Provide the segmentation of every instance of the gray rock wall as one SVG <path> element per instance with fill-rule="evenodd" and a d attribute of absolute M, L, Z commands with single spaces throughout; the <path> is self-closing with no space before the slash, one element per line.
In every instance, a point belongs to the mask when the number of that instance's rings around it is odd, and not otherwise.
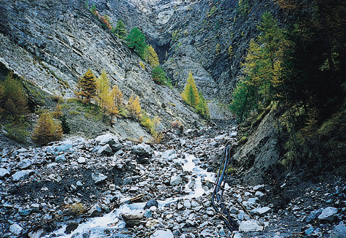
<path fill-rule="evenodd" d="M 181 120 L 187 127 L 195 121 L 200 121 L 198 116 L 184 105 L 178 92 L 170 89 L 166 86 L 159 86 L 154 83 L 151 77 L 151 68 L 147 64 L 144 70 L 138 63 L 142 60 L 128 49 L 126 45 L 106 30 L 102 29 L 100 22 L 85 8 L 83 1 L 72 0 L 52 1 L 48 0 L 40 1 L 25 1 L 0 2 L 0 56 L 0 61 L 9 69 L 33 83 L 38 87 L 52 95 L 63 95 L 67 98 L 74 97 L 73 91 L 79 78 L 90 68 L 98 76 L 104 68 L 110 78 L 112 84 L 118 84 L 124 95 L 125 99 L 129 98 L 131 94 L 139 95 L 142 107 L 152 116 L 157 115 L 161 117 L 163 126 L 167 128 L 172 120 Z M 129 6 L 125 12 L 129 12 L 134 7 Z"/>

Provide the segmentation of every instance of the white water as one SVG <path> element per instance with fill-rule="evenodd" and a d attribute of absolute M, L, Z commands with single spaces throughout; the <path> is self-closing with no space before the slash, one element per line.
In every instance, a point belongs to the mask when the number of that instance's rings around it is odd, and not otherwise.
<path fill-rule="evenodd" d="M 70 234 L 65 234 L 65 230 L 67 225 L 63 225 L 60 229 L 52 233 L 62 238 L 70 238 L 74 235 L 78 233 L 81 235 L 85 233 L 90 232 L 90 238 L 95 238 L 106 237 L 104 231 L 107 230 L 123 228 L 125 227 L 125 223 L 120 219 L 122 214 L 138 214 L 145 211 L 143 209 L 146 203 L 145 202 L 141 203 L 124 204 L 118 208 L 107 214 L 101 217 L 90 218 L 87 222 L 80 224 L 77 229 Z M 165 205 L 176 202 L 179 200 L 197 198 L 207 194 L 211 193 L 211 190 L 205 190 L 202 185 L 202 177 L 206 181 L 215 182 L 215 174 L 207 171 L 201 168 L 197 164 L 201 161 L 192 155 L 185 154 L 185 159 L 175 159 L 174 161 L 179 163 L 183 166 L 183 171 L 191 172 L 193 174 L 189 176 L 189 182 L 185 186 L 185 192 L 188 192 L 190 194 L 184 196 L 176 197 L 169 198 L 163 201 L 158 201 L 159 205 L 159 209 L 164 209 Z M 194 188 L 192 189 L 189 188 L 192 182 L 194 177 Z M 43 237 L 49 237 L 48 235 Z"/>

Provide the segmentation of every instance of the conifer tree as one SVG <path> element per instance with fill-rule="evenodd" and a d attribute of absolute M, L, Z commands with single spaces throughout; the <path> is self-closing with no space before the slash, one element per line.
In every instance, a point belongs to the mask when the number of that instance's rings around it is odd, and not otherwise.
<path fill-rule="evenodd" d="M 110 84 L 108 76 L 105 71 L 106 70 L 102 70 L 100 77 L 99 76 L 96 80 L 96 96 L 95 98 L 98 105 L 105 110 L 105 105 L 107 102 L 107 100 L 110 100 Z"/>
<path fill-rule="evenodd" d="M 91 98 L 93 98 L 96 94 L 96 80 L 95 76 L 91 70 L 90 68 L 89 68 L 82 78 L 79 81 L 77 85 L 78 90 L 75 94 L 79 97 L 86 103 L 90 103 Z"/>
<path fill-rule="evenodd" d="M 159 59 L 157 54 L 154 48 L 150 45 L 149 46 L 147 49 L 146 54 L 146 59 L 149 64 L 154 68 L 154 67 L 159 65 Z"/>
<path fill-rule="evenodd" d="M 0 97 L 2 97 L 2 100 L 0 102 L 0 108 L 2 107 L 6 116 L 12 116 L 17 117 L 22 116 L 28 113 L 27 104 L 28 104 L 27 97 L 25 93 L 22 85 L 21 82 L 13 78 L 13 74 L 11 72 L 6 78 L 4 82 L 1 85 L 1 86 L 3 93 Z"/>
<path fill-rule="evenodd" d="M 202 115 L 203 116 L 208 119 L 209 117 L 210 119 L 210 115 L 208 106 L 204 97 L 203 96 L 203 95 L 200 91 L 199 94 L 199 102 L 196 108 L 198 113 Z"/>
<path fill-rule="evenodd" d="M 120 108 L 123 107 L 124 103 L 123 94 L 117 85 L 114 85 L 112 89 L 112 94 L 116 107 Z"/>
<path fill-rule="evenodd" d="M 58 103 L 56 106 L 56 107 L 53 113 L 53 117 L 57 119 L 61 119 L 63 117 L 63 113 L 61 107 L 62 106 Z"/>
<path fill-rule="evenodd" d="M 129 48 L 134 49 L 135 52 L 143 59 L 145 58 L 145 54 L 147 46 L 145 37 L 143 33 L 136 27 L 132 28 L 126 39 L 127 44 Z"/>
<path fill-rule="evenodd" d="M 124 22 L 120 19 L 119 19 L 116 24 L 116 26 L 114 32 L 118 38 L 119 37 L 121 39 L 125 39 L 127 35 L 127 33 Z"/>
<path fill-rule="evenodd" d="M 32 136 L 32 138 L 37 144 L 41 145 L 45 145 L 52 141 L 59 140 L 62 138 L 62 129 L 60 124 L 55 122 L 52 117 L 51 113 L 44 113 L 40 115 L 39 120 L 34 130 Z"/>
<path fill-rule="evenodd" d="M 199 96 L 197 88 L 191 71 L 190 71 L 188 76 L 187 83 L 182 94 L 181 95 L 184 101 L 186 102 L 193 107 L 196 108 L 199 103 Z"/>
<path fill-rule="evenodd" d="M 133 95 L 132 94 L 129 100 L 127 105 L 128 111 L 131 117 L 135 119 L 139 119 L 140 118 L 141 108 L 139 99 L 138 95 L 135 99 Z"/>
<path fill-rule="evenodd" d="M 159 84 L 166 84 L 167 82 L 166 74 L 165 73 L 162 68 L 158 65 L 153 69 L 152 74 L 152 76 L 154 81 Z"/>

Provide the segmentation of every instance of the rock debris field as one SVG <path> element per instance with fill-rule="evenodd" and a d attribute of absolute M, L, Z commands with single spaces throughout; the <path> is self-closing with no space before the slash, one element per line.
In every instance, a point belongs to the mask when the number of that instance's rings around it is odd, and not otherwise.
<path fill-rule="evenodd" d="M 182 137 L 177 135 L 172 131 L 166 133 L 165 143 L 152 145 L 121 139 L 109 134 L 103 135 L 93 139 L 72 139 L 59 142 L 40 148 L 4 148 L 0 154 L 0 237 L 72 237 L 76 238 L 101 237 L 140 237 L 163 238 L 178 237 L 182 238 L 205 237 L 346 237 L 345 219 L 346 215 L 345 197 L 346 187 L 344 180 L 334 177 L 321 183 L 309 183 L 309 186 L 297 186 L 296 177 L 288 175 L 285 183 L 278 185 L 260 184 L 252 187 L 242 183 L 240 179 L 231 177 L 224 193 L 224 199 L 233 218 L 240 226 L 238 231 L 230 232 L 211 205 L 211 196 L 216 173 L 226 143 L 236 143 L 235 126 L 219 131 L 210 127 L 199 130 L 187 130 Z M 287 200 L 287 192 L 295 194 Z"/>

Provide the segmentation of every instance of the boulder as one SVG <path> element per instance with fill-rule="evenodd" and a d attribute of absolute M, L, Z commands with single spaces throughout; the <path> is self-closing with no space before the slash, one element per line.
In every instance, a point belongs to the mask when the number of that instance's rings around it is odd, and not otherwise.
<path fill-rule="evenodd" d="M 346 227 L 343 222 L 341 222 L 337 225 L 336 225 L 330 235 L 330 238 L 342 238 L 346 237 Z"/>
<path fill-rule="evenodd" d="M 252 212 L 255 214 L 257 214 L 261 215 L 265 214 L 271 210 L 271 208 L 267 207 L 259 207 L 261 208 L 256 208 L 251 211 Z"/>
<path fill-rule="evenodd" d="M 247 221 L 242 221 L 239 227 L 239 231 L 246 232 L 258 231 L 262 231 L 263 230 L 263 226 L 261 226 L 257 223 L 259 222 L 255 220 L 249 220 Z"/>
<path fill-rule="evenodd" d="M 30 167 L 33 163 L 32 160 L 28 159 L 26 159 L 22 160 L 22 161 L 18 163 L 18 168 L 22 169 L 26 169 Z"/>
<path fill-rule="evenodd" d="M 176 186 L 182 183 L 182 179 L 180 175 L 175 175 L 171 177 L 170 184 L 172 186 Z"/>
<path fill-rule="evenodd" d="M 88 212 L 88 215 L 92 217 L 99 216 L 102 212 L 102 208 L 98 205 L 100 204 L 94 204 L 96 205 L 92 206 Z"/>
<path fill-rule="evenodd" d="M 158 202 L 154 199 L 150 199 L 152 200 L 148 201 L 144 207 L 144 210 L 149 209 L 153 206 L 157 207 L 158 209 Z"/>
<path fill-rule="evenodd" d="M 102 146 L 97 150 L 97 154 L 100 156 L 105 155 L 111 155 L 112 153 L 113 152 L 111 147 L 109 147 L 111 146 L 107 144 L 103 146 Z"/>
<path fill-rule="evenodd" d="M 66 143 L 59 146 L 56 146 L 55 149 L 57 152 L 67 152 L 72 148 L 72 144 Z"/>
<path fill-rule="evenodd" d="M 10 175 L 9 171 L 7 169 L 1 168 L 0 169 L 0 179 L 4 178 Z"/>
<path fill-rule="evenodd" d="M 152 153 L 153 155 L 153 150 L 150 145 L 148 145 L 143 143 L 132 147 L 132 153 L 140 157 L 151 157 Z"/>
<path fill-rule="evenodd" d="M 63 163 L 67 161 L 65 155 L 60 155 L 55 158 L 55 162 L 59 163 Z"/>
<path fill-rule="evenodd" d="M 151 238 L 174 238 L 174 237 L 173 233 L 169 230 L 158 230 L 154 232 L 150 237 Z"/>
<path fill-rule="evenodd" d="M 21 181 L 19 180 L 23 180 L 27 178 L 32 174 L 34 173 L 34 170 L 21 170 L 23 171 L 19 171 L 12 175 L 12 180 L 16 182 Z"/>
<path fill-rule="evenodd" d="M 82 157 L 78 158 L 77 162 L 80 164 L 85 164 L 86 162 L 86 158 L 85 157 Z"/>
<path fill-rule="evenodd" d="M 126 225 L 126 227 L 132 227 L 142 225 L 140 224 L 144 223 L 144 214 L 142 213 L 138 213 L 140 214 L 122 214 L 122 217 Z"/>
<path fill-rule="evenodd" d="M 318 217 L 319 220 L 325 220 L 332 221 L 337 213 L 338 211 L 338 209 L 334 207 L 328 207 L 324 209 L 323 208 L 322 212 Z"/>
<path fill-rule="evenodd" d="M 70 222 L 67 226 L 65 230 L 65 233 L 68 234 L 72 233 L 73 231 L 77 229 L 79 224 L 76 222 Z"/>
<path fill-rule="evenodd" d="M 16 224 L 12 224 L 9 229 L 11 233 L 15 234 L 16 235 L 20 235 L 23 229 L 21 226 L 15 223 Z"/>
<path fill-rule="evenodd" d="M 92 179 L 94 180 L 95 184 L 105 181 L 107 178 L 107 176 L 106 176 L 101 173 L 92 173 Z"/>

